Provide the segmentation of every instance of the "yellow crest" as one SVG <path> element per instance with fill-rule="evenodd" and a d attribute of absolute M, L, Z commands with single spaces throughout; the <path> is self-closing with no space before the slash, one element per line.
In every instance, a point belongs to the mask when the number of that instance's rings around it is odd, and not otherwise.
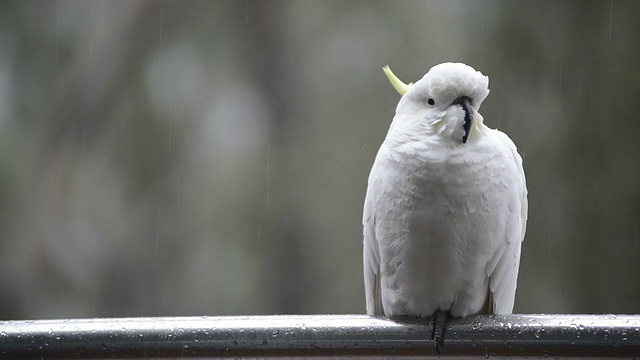
<path fill-rule="evenodd" d="M 409 89 L 413 84 L 413 83 L 406 84 L 397 77 L 392 71 L 388 65 L 383 66 L 383 70 L 385 74 L 393 86 L 399 94 L 404 95 Z"/>

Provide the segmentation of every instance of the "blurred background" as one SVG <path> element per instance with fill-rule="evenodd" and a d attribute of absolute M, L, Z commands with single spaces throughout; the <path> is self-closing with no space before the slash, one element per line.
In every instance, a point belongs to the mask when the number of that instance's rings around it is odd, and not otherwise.
<path fill-rule="evenodd" d="M 466 62 L 490 77 L 491 93 L 481 108 L 487 125 L 510 134 L 523 156 L 530 197 L 529 221 L 523 252 L 515 311 L 525 313 L 640 313 L 640 21 L 640 2 L 616 0 L 594 1 L 150 1 L 142 0 L 64 1 L 2 0 L 0 8 L 0 319 L 133 316 L 364 313 L 361 212 L 369 169 L 391 121 L 399 97 L 380 68 L 388 63 L 405 82 L 418 80 L 432 65 L 447 61 Z"/>

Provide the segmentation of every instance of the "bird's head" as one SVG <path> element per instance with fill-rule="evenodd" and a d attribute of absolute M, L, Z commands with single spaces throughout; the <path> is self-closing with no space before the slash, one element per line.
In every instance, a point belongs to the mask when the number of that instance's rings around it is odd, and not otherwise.
<path fill-rule="evenodd" d="M 416 83 L 405 84 L 395 76 L 388 66 L 382 68 L 394 87 L 402 96 L 396 109 L 396 114 L 390 131 L 402 133 L 405 137 L 421 139 L 425 136 L 439 136 L 444 140 L 453 144 L 465 144 L 481 133 L 484 125 L 482 116 L 478 113 L 481 103 L 489 93 L 487 76 L 467 65 L 460 63 L 443 63 L 433 67 Z"/>

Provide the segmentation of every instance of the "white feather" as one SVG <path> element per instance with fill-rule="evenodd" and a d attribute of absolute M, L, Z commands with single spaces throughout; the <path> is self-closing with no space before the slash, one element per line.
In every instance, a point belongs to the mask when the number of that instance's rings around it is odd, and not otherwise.
<path fill-rule="evenodd" d="M 477 110 L 488 93 L 488 78 L 464 64 L 445 63 L 434 67 L 401 98 L 389 131 L 377 155 L 369 177 L 363 215 L 364 235 L 364 272 L 367 313 L 371 315 L 400 315 L 431 316 L 437 309 L 450 310 L 455 317 L 479 313 L 484 307 L 489 290 L 493 294 L 493 313 L 512 313 L 520 256 L 520 245 L 525 233 L 527 210 L 527 195 L 522 161 L 512 141 L 504 133 L 487 128 Z M 469 96 L 473 109 L 474 125 L 467 142 L 461 142 L 464 111 L 461 106 L 451 104 L 460 96 Z M 428 105 L 427 99 L 435 99 L 435 106 Z"/>

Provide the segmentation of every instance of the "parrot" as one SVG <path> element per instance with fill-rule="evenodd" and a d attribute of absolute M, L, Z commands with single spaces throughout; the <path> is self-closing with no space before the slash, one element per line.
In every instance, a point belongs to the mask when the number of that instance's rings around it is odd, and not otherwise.
<path fill-rule="evenodd" d="M 401 96 L 387 134 L 378 151 L 369 175 L 363 211 L 363 257 L 366 310 L 368 315 L 399 319 L 406 317 L 431 320 L 431 335 L 436 353 L 442 351 L 448 320 L 478 314 L 509 314 L 513 311 L 522 245 L 525 236 L 528 208 L 527 191 L 522 159 L 513 141 L 505 133 L 485 126 L 483 116 L 478 112 L 482 103 L 489 94 L 488 77 L 466 64 L 448 62 L 433 66 L 418 82 L 405 84 L 386 66 L 382 69 L 393 86 Z"/>

